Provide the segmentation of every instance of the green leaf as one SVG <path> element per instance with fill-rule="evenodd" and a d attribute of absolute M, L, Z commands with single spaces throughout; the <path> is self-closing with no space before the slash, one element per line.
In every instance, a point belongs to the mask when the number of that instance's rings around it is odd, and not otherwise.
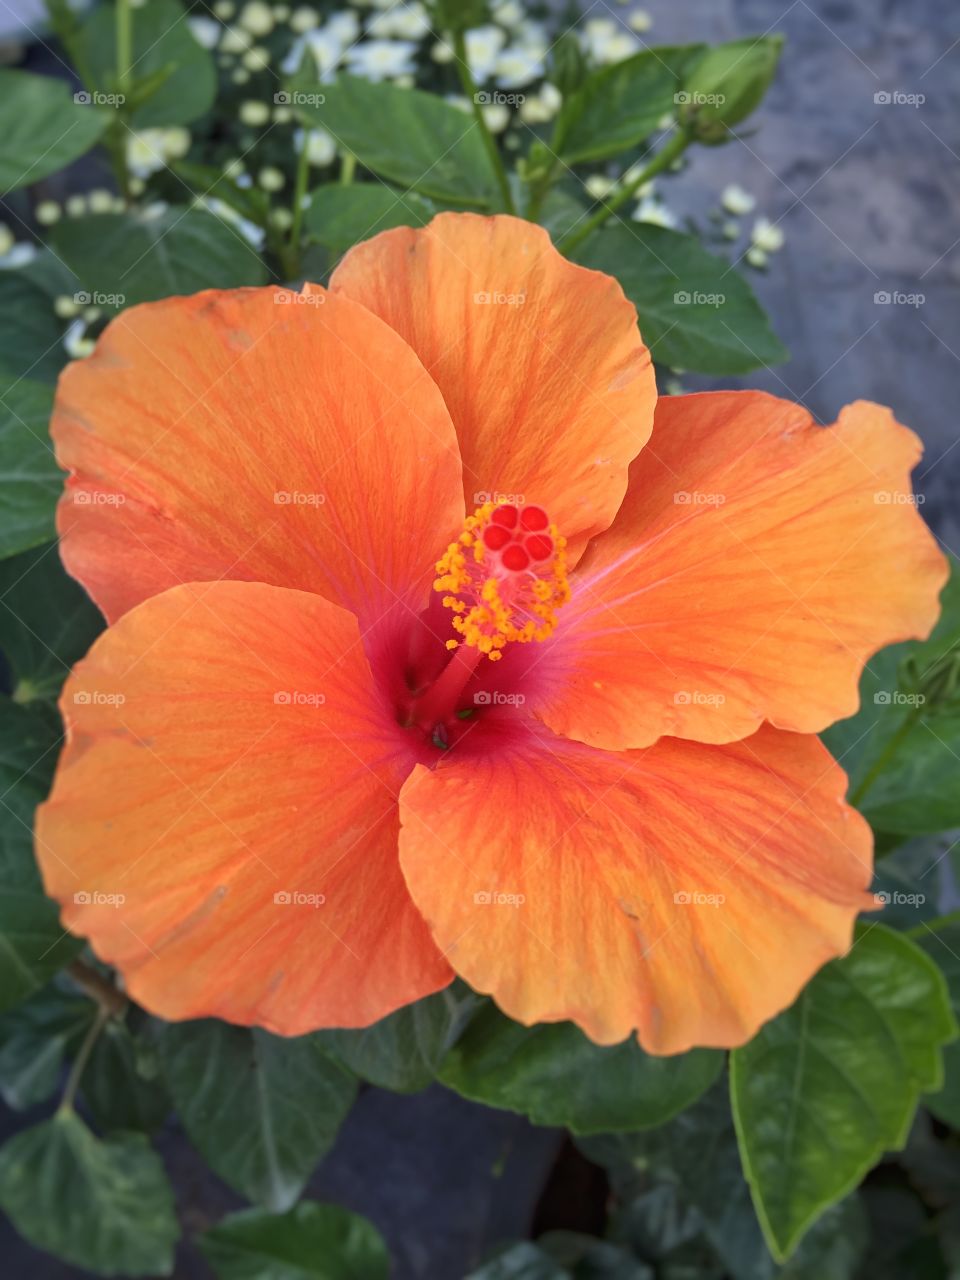
<path fill-rule="evenodd" d="M 0 270 L 0 371 L 8 376 L 3 379 L 5 383 L 21 379 L 29 379 L 33 382 L 54 382 L 68 358 L 63 346 L 61 325 L 54 314 L 49 296 L 33 281 L 17 270 Z M 9 394 L 4 390 L 3 401 L 10 402 Z"/>
<path fill-rule="evenodd" d="M 23 703 L 36 699 L 56 699 L 69 670 L 87 651 L 104 626 L 102 616 L 81 587 L 64 571 L 55 542 L 0 561 L 0 648 L 10 670 L 14 691 L 14 700 Z"/>
<path fill-rule="evenodd" d="M 403 1007 L 367 1028 L 355 1030 L 334 1030 L 318 1034 L 333 1054 L 358 1076 L 380 1087 L 403 1093 L 416 1092 L 428 1086 L 435 1078 L 442 1059 L 480 1000 L 467 989 L 455 985 L 447 989 Z"/>
<path fill-rule="evenodd" d="M 731 136 L 732 127 L 751 114 L 763 99 L 776 71 L 783 44 L 782 36 L 765 36 L 747 38 L 711 47 L 695 60 L 683 78 L 683 87 L 680 97 L 680 117 L 684 125 L 691 130 L 698 141 L 710 144 L 722 143 Z"/>
<path fill-rule="evenodd" d="M 65 1060 L 74 1055 L 96 1016 L 96 1005 L 89 999 L 62 991 L 55 986 L 49 986 L 16 1008 L 0 1016 L 0 1094 L 9 1107 L 21 1110 L 46 1100 L 56 1089 Z"/>
<path fill-rule="evenodd" d="M 6 194 L 20 187 L 35 183 L 54 173 L 84 154 L 98 141 L 111 119 L 109 112 L 76 101 L 69 85 L 63 80 L 16 70 L 0 71 L 0 193 Z"/>
<path fill-rule="evenodd" d="M 270 207 L 270 195 L 257 186 L 240 187 L 233 178 L 216 166 L 178 160 L 172 163 L 173 171 L 182 179 L 189 189 L 201 194 L 205 198 L 220 200 L 245 219 L 259 227 L 266 227 L 269 221 Z"/>
<path fill-rule="evenodd" d="M 129 123 L 136 129 L 187 124 L 207 112 L 214 103 L 217 86 L 216 70 L 210 54 L 197 41 L 190 30 L 183 7 L 175 0 L 150 0 L 149 4 L 138 6 L 133 15 L 133 54 L 131 67 L 135 86 L 149 80 L 154 87 L 148 98 L 133 109 Z M 92 13 L 79 34 L 80 53 L 100 89 L 115 89 L 117 60 L 115 15 L 112 6 L 100 6 Z"/>
<path fill-rule="evenodd" d="M 788 353 L 770 329 L 768 320 L 746 281 L 726 261 L 707 252 L 695 237 L 653 226 L 621 224 L 595 232 L 574 255 L 584 265 L 616 277 L 637 309 L 641 333 L 656 362 L 675 368 L 710 374 L 736 374 L 783 361 Z"/>
<path fill-rule="evenodd" d="M 306 1200 L 284 1214 L 274 1215 L 256 1209 L 230 1215 L 199 1238 L 200 1247 L 219 1280 L 387 1280 L 390 1269 L 390 1257 L 382 1237 L 370 1221 L 336 1206 Z"/>
<path fill-rule="evenodd" d="M 713 1082 L 722 1068 L 724 1055 L 712 1050 L 695 1050 L 671 1059 L 644 1054 L 633 1037 L 616 1046 L 598 1047 L 569 1022 L 525 1027 L 511 1021 L 490 1003 L 469 1024 L 442 1064 L 438 1079 L 470 1099 L 527 1115 L 535 1124 L 566 1126 L 579 1135 L 661 1125 L 699 1097 Z"/>
<path fill-rule="evenodd" d="M 586 217 L 587 211 L 581 200 L 571 193 L 561 187 L 553 187 L 544 200 L 539 219 L 541 225 L 547 229 L 556 244 L 577 227 Z"/>
<path fill-rule="evenodd" d="M 91 293 L 114 300 L 112 305 L 119 307 L 209 288 L 223 289 L 265 283 L 265 265 L 240 233 L 212 214 L 172 206 L 157 215 L 148 212 L 89 215 L 65 220 L 55 226 L 52 238 L 56 250 L 80 278 Z"/>
<path fill-rule="evenodd" d="M 210 1020 L 164 1026 L 160 1042 L 165 1078 L 188 1135 L 217 1174 L 244 1197 L 280 1213 L 294 1204 L 315 1166 L 331 1144 L 354 1099 L 357 1085 L 355 1078 L 327 1055 L 317 1037 L 281 1038 L 257 1028 L 248 1029 Z"/>
<path fill-rule="evenodd" d="M 957 785 L 957 760 L 960 755 L 960 688 L 949 689 L 949 672 L 960 673 L 960 564 L 951 556 L 952 575 L 941 596 L 942 617 L 927 641 L 896 645 L 870 659 L 860 683 L 860 712 L 825 731 L 822 739 L 850 776 L 850 798 L 877 830 L 908 835 L 934 833 L 960 826 L 960 789 Z"/>
<path fill-rule="evenodd" d="M 400 226 L 419 227 L 430 221 L 434 213 L 432 206 L 415 194 L 402 192 L 378 183 L 349 184 L 329 184 L 316 188 L 311 194 L 311 201 L 304 220 L 306 229 L 312 238 L 336 252 L 344 252 L 353 245 L 384 230 Z"/>
<path fill-rule="evenodd" d="M 703 51 L 705 46 L 696 45 L 650 48 L 590 74 L 577 92 L 565 98 L 558 122 L 558 140 L 554 147 L 566 165 L 607 159 L 634 147 L 655 132 L 662 117 L 676 112 L 675 98 L 686 70 Z"/>
<path fill-rule="evenodd" d="M 569 1280 L 570 1273 L 535 1243 L 525 1241 L 507 1246 L 479 1268 L 469 1273 L 465 1280 Z"/>
<path fill-rule="evenodd" d="M 98 1038 L 80 1081 L 80 1089 L 98 1127 L 103 1132 L 130 1130 L 150 1133 L 161 1127 L 172 1106 L 161 1079 L 159 1058 L 155 1044 L 145 1035 L 138 1033 L 132 1023 L 143 1015 L 137 1010 L 129 1010 L 123 1019 L 110 1019 Z"/>
<path fill-rule="evenodd" d="M 58 718 L 50 707 L 21 705 L 0 698 L 0 1011 L 16 1005 L 44 984 L 80 950 L 82 943 L 62 930 L 57 906 L 44 895 L 33 853 L 32 823 L 35 805 L 47 795 L 61 737 Z"/>
<path fill-rule="evenodd" d="M 862 931 L 848 955 L 823 967 L 791 1008 L 764 1026 L 752 1042 L 731 1054 L 731 1095 L 743 1165 L 769 1246 L 778 1260 L 787 1257 L 818 1214 L 853 1188 L 886 1150 L 899 1149 L 905 1142 L 920 1093 L 938 1089 L 942 1080 L 941 1046 L 957 1034 L 944 980 L 935 965 L 908 939 L 875 923 Z"/>
<path fill-rule="evenodd" d="M 172 1195 L 161 1161 L 142 1135 L 124 1134 L 100 1142 L 72 1110 L 59 1110 L 52 1119 L 17 1134 L 0 1149 L 0 1203 L 21 1235 L 33 1245 L 77 1266 L 105 1275 L 168 1275 L 172 1273 L 174 1244 L 179 1235 Z"/>
<path fill-rule="evenodd" d="M 667 1125 L 645 1132 L 586 1139 L 577 1143 L 589 1158 L 607 1169 L 618 1206 L 610 1233 L 659 1265 L 658 1275 L 730 1276 L 733 1280 L 773 1280 L 774 1276 L 796 1280 L 851 1280 L 867 1239 L 862 1206 L 855 1196 L 828 1210 L 809 1232 L 785 1268 L 778 1268 L 769 1254 L 742 1172 L 725 1080 Z M 718 1259 L 715 1273 L 710 1258 Z"/>
<path fill-rule="evenodd" d="M 63 475 L 57 464 L 48 432 L 48 425 L 53 399 L 52 390 L 40 384 L 22 380 L 0 390 L 0 559 L 49 541 L 56 536 L 55 519 L 56 504 L 63 486 Z"/>
<path fill-rule="evenodd" d="M 435 95 L 341 74 L 333 84 L 291 87 L 289 98 L 307 127 L 321 126 L 330 132 L 342 148 L 353 154 L 368 170 L 404 187 L 459 206 L 486 206 L 496 197 L 496 181 L 483 146 L 479 128 L 474 118 Z"/>
<path fill-rule="evenodd" d="M 915 941 L 936 964 L 943 974 L 946 981 L 955 1017 L 960 1021 L 960 917 L 956 915 L 928 926 L 920 925 L 912 934 Z M 939 1120 L 960 1131 L 960 1040 L 956 1040 L 946 1046 L 943 1052 L 944 1073 L 942 1086 L 936 1093 L 923 1098 L 924 1104 Z"/>

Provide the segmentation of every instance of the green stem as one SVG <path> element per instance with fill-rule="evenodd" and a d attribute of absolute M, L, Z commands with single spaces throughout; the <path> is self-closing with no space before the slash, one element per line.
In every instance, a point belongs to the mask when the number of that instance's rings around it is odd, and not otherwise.
<path fill-rule="evenodd" d="M 72 1065 L 60 1104 L 60 1111 L 68 1111 L 73 1109 L 80 1081 L 96 1041 L 112 1015 L 105 1004 L 98 1005 L 96 1016 Z"/>
<path fill-rule="evenodd" d="M 304 128 L 302 136 L 301 146 L 297 161 L 293 199 L 292 216 L 288 245 L 288 262 L 292 269 L 288 274 L 288 278 L 294 278 L 299 270 L 301 246 L 301 239 L 304 205 L 309 179 L 309 169 L 308 148 L 309 138 L 308 131 Z"/>
<path fill-rule="evenodd" d="M 464 94 L 469 98 L 474 117 L 480 130 L 481 138 L 497 182 L 505 211 L 515 215 L 515 209 L 506 172 L 498 146 L 486 122 L 481 105 L 478 99 L 478 90 L 470 71 L 467 55 L 465 33 L 461 28 L 454 31 L 454 49 L 459 77 Z"/>
<path fill-rule="evenodd" d="M 127 96 L 133 59 L 133 43 L 132 10 L 129 0 L 116 0 L 115 20 L 116 38 L 116 69 L 117 91 Z"/>
<path fill-rule="evenodd" d="M 666 144 L 641 171 L 634 179 L 624 185 L 592 217 L 561 240 L 558 247 L 561 252 L 567 255 L 613 215 L 620 208 L 630 200 L 637 190 L 652 178 L 670 166 L 686 149 L 690 142 L 690 136 L 679 128 Z"/>
<path fill-rule="evenodd" d="M 339 181 L 341 185 L 349 185 L 353 182 L 357 164 L 356 156 L 353 153 L 345 152 L 342 157 L 340 175 Z"/>
<path fill-rule="evenodd" d="M 922 711 L 920 705 L 915 705 L 906 716 L 899 727 L 889 739 L 878 757 L 848 798 L 848 802 L 855 807 L 859 807 L 862 800 L 875 781 L 886 769 L 913 728 Z"/>
<path fill-rule="evenodd" d="M 57 38 L 67 53 L 85 89 L 92 93 L 99 90 L 99 86 L 83 51 L 82 43 L 79 39 L 80 24 L 77 18 L 65 0 L 47 0 L 46 5 L 47 15 L 51 26 Z"/>
<path fill-rule="evenodd" d="M 115 10 L 116 78 L 116 91 L 125 100 L 116 106 L 117 116 L 115 124 L 111 125 L 106 141 L 120 190 L 125 200 L 130 200 L 130 178 L 127 161 L 126 135 L 127 131 L 125 121 L 129 96 L 133 58 L 133 16 L 130 0 L 116 0 Z"/>

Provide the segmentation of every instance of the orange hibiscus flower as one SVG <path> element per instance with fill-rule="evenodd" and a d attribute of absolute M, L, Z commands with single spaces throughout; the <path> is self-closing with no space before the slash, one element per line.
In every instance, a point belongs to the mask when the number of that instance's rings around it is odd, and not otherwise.
<path fill-rule="evenodd" d="M 634 1032 L 652 1053 L 738 1044 L 789 1003 L 820 964 L 848 949 L 855 914 L 870 905 L 871 832 L 844 798 L 845 776 L 813 734 L 856 709 L 858 674 L 878 647 L 931 631 L 947 566 L 907 497 L 920 442 L 883 407 L 857 402 L 824 430 L 800 407 L 754 391 L 657 398 L 651 361 L 618 283 L 562 259 L 541 228 L 507 217 L 442 214 L 425 230 L 393 229 L 352 250 L 324 288 L 213 291 L 132 308 L 110 324 L 94 354 L 62 375 L 52 431 L 68 480 L 60 511 L 63 558 L 112 622 L 68 680 L 62 703 L 68 736 L 51 797 L 39 812 L 37 848 L 47 890 L 62 903 L 65 927 L 85 936 L 147 1008 L 170 1019 L 212 1015 L 285 1033 L 367 1024 L 461 976 L 522 1023 L 571 1019 L 600 1044 Z"/>

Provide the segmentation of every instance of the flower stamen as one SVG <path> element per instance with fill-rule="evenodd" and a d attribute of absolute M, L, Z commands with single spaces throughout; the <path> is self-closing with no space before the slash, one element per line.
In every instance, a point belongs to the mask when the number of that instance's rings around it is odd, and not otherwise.
<path fill-rule="evenodd" d="M 447 647 L 454 650 L 463 644 L 477 649 L 491 660 L 499 659 L 506 644 L 545 640 L 555 629 L 557 610 L 570 599 L 565 552 L 566 542 L 540 506 L 487 503 L 466 519 L 464 529 L 438 562 L 434 589 L 443 593 L 443 604 L 453 612 L 452 626 L 462 639 L 448 639 Z"/>

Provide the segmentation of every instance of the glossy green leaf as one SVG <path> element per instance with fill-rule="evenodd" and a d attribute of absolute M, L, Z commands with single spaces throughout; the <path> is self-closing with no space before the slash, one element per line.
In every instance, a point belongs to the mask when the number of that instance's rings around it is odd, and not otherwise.
<path fill-rule="evenodd" d="M 746 281 L 725 260 L 707 252 L 695 237 L 655 226 L 618 224 L 595 232 L 575 253 L 578 262 L 616 277 L 637 309 L 641 333 L 656 362 L 675 368 L 710 374 L 736 374 L 783 361 L 788 353 L 771 330 L 769 322 Z"/>
<path fill-rule="evenodd" d="M 151 1133 L 162 1125 L 172 1107 L 162 1079 L 156 1044 L 136 1025 L 145 1019 L 140 1011 L 130 1009 L 123 1018 L 109 1020 L 97 1040 L 80 1081 L 81 1092 L 99 1130 L 106 1133 L 129 1130 Z"/>
<path fill-rule="evenodd" d="M 670 1123 L 649 1131 L 589 1138 L 578 1143 L 590 1159 L 606 1167 L 618 1206 L 611 1230 L 615 1238 L 629 1243 L 641 1256 L 656 1260 L 659 1275 L 710 1277 L 732 1280 L 851 1280 L 866 1242 L 863 1208 L 855 1196 L 828 1210 L 807 1235 L 785 1268 L 778 1267 L 768 1251 L 742 1171 L 726 1082 L 722 1081 Z"/>
<path fill-rule="evenodd" d="M 255 1210 L 231 1214 L 200 1238 L 200 1247 L 219 1280 L 387 1280 L 391 1261 L 382 1237 L 370 1221 L 336 1206 L 306 1200 L 282 1215 Z"/>
<path fill-rule="evenodd" d="M 105 1275 L 168 1275 L 172 1273 L 174 1245 L 179 1234 L 171 1190 L 160 1160 L 142 1135 L 125 1134 L 99 1141 L 73 1111 L 61 1109 L 52 1119 L 17 1134 L 0 1149 L 0 1203 L 21 1235 L 37 1247 L 72 1264 Z"/>
<path fill-rule="evenodd" d="M 324 1043 L 356 1075 L 380 1087 L 403 1093 L 416 1092 L 433 1082 L 444 1056 L 478 1003 L 480 999 L 467 989 L 455 984 L 442 991 L 403 1007 L 367 1028 L 355 1030 L 337 1030 L 319 1033 Z"/>
<path fill-rule="evenodd" d="M 69 84 L 62 79 L 16 70 L 0 70 L 0 194 L 6 194 L 20 187 L 35 183 L 59 170 L 87 152 L 98 140 L 111 120 L 111 113 L 86 102 L 77 100 Z"/>
<path fill-rule="evenodd" d="M 699 142 L 723 143 L 730 137 L 732 128 L 753 112 L 763 99 L 776 71 L 783 45 L 783 37 L 776 35 L 760 35 L 710 47 L 686 69 L 679 101 L 681 122 L 692 131 Z"/>
<path fill-rule="evenodd" d="M 51 985 L 22 1004 L 0 1016 L 0 1094 L 8 1106 L 21 1110 L 49 1098 L 56 1089 L 65 1060 L 76 1052 L 97 1013 L 95 1002 Z"/>
<path fill-rule="evenodd" d="M 597 1046 L 570 1023 L 544 1024 L 527 1028 L 509 1020 L 490 1003 L 475 1016 L 443 1062 L 438 1079 L 470 1099 L 525 1114 L 536 1124 L 566 1126 L 579 1135 L 660 1125 L 699 1097 L 722 1070 L 723 1055 L 712 1050 L 695 1050 L 671 1059 L 644 1054 L 634 1038 L 610 1047 Z"/>
<path fill-rule="evenodd" d="M 570 1273 L 535 1243 L 524 1241 L 506 1247 L 500 1250 L 490 1259 L 478 1268 L 470 1272 L 465 1280 L 569 1280 Z"/>
<path fill-rule="evenodd" d="M 8 557 L 55 538 L 55 509 L 65 478 L 57 465 L 48 431 L 48 425 L 53 397 L 51 388 L 22 379 L 0 390 L 0 558 Z"/>
<path fill-rule="evenodd" d="M 133 44 L 132 73 L 134 85 L 149 81 L 154 87 L 146 100 L 132 110 L 130 123 L 134 129 L 187 124 L 207 112 L 215 100 L 217 84 L 216 70 L 210 53 L 199 44 L 190 29 L 183 6 L 175 0 L 152 0 L 147 4 L 138 6 L 133 13 Z M 100 6 L 90 16 L 80 32 L 80 50 L 91 73 L 102 90 L 115 90 L 117 61 L 115 20 L 112 6 Z"/>
<path fill-rule="evenodd" d="M 62 326 L 54 315 L 51 298 L 37 283 L 18 270 L 0 270 L 0 375 L 7 388 L 15 381 L 26 379 L 33 383 L 53 383 L 68 359 L 62 341 Z M 11 398 L 4 388 L 3 400 L 9 403 Z"/>
<path fill-rule="evenodd" d="M 55 226 L 52 237 L 55 249 L 80 278 L 91 295 L 109 300 L 103 306 L 116 309 L 172 295 L 188 294 L 209 288 L 230 288 L 265 283 L 266 271 L 263 261 L 237 230 L 212 214 L 172 206 L 156 215 L 149 211 L 111 214 L 93 214 L 65 220 Z"/>
<path fill-rule="evenodd" d="M 912 934 L 914 941 L 922 948 L 943 974 L 946 981 L 955 1017 L 960 1021 L 960 913 L 928 926 L 921 923 Z M 960 1131 L 960 1040 L 956 1040 L 944 1047 L 943 1058 L 944 1071 L 942 1086 L 937 1092 L 924 1098 L 924 1104 L 938 1119 Z"/>
<path fill-rule="evenodd" d="M 70 669 L 87 651 L 104 626 L 103 618 L 79 584 L 66 573 L 60 560 L 57 544 L 50 543 L 0 562 L 0 649 L 10 671 L 14 700 L 25 703 L 35 699 L 55 700 Z"/>
<path fill-rule="evenodd" d="M 82 943 L 61 928 L 57 906 L 44 895 L 33 853 L 32 823 L 35 806 L 47 794 L 60 743 L 60 726 L 55 711 L 43 706 L 23 706 L 0 698 L 0 1011 L 14 1006 L 44 984 L 77 953 Z"/>
<path fill-rule="evenodd" d="M 885 1152 L 904 1144 L 920 1093 L 938 1089 L 942 1081 L 942 1046 L 957 1034 L 944 979 L 934 964 L 907 938 L 875 923 L 862 929 L 848 955 L 827 965 L 814 977 L 791 1008 L 765 1025 L 751 1043 L 733 1052 L 731 1060 L 731 1094 L 744 1168 L 771 1252 L 784 1259 L 821 1212 L 852 1189 Z"/>
<path fill-rule="evenodd" d="M 675 95 L 679 92 L 684 74 L 705 48 L 701 45 L 650 48 L 592 73 L 586 78 L 578 91 L 565 99 L 559 118 L 557 142 L 553 148 L 567 165 L 610 158 L 634 147 L 656 131 L 663 116 L 676 113 Z"/>
<path fill-rule="evenodd" d="M 436 95 L 341 74 L 333 84 L 291 86 L 288 97 L 307 127 L 321 126 L 329 131 L 343 149 L 355 155 L 364 167 L 400 186 L 456 205 L 485 207 L 496 197 L 496 183 L 474 118 Z"/>
<path fill-rule="evenodd" d="M 349 184 L 327 184 L 313 190 L 304 220 L 306 230 L 312 238 L 336 252 L 343 252 L 353 245 L 385 230 L 400 226 L 419 227 L 429 222 L 435 213 L 432 206 L 414 193 L 405 193 L 378 183 Z"/>
<path fill-rule="evenodd" d="M 960 787 L 957 783 L 960 748 L 960 567 L 952 557 L 952 575 L 941 596 L 942 615 L 928 641 L 896 645 L 870 659 L 860 683 L 860 712 L 830 728 L 821 736 L 850 776 L 850 798 L 877 830 L 908 835 L 934 833 L 960 826 Z"/>
<path fill-rule="evenodd" d="M 213 1169 L 225 1182 L 250 1200 L 278 1212 L 288 1209 L 296 1200 L 318 1162 L 330 1146 L 356 1095 L 356 1079 L 326 1053 L 316 1036 L 285 1038 L 212 1020 L 166 1025 L 160 1040 L 165 1080 L 187 1133 Z"/>

